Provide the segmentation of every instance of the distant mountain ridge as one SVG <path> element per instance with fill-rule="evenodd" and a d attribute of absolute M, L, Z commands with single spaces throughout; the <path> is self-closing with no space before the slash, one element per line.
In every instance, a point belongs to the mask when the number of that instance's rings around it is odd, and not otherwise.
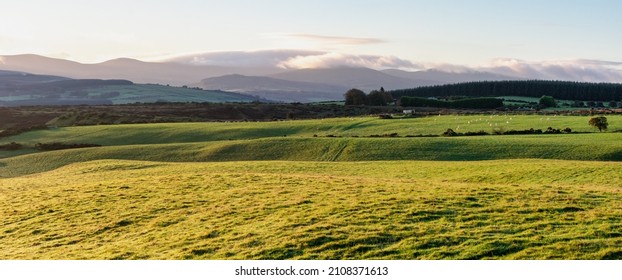
<path fill-rule="evenodd" d="M 134 59 L 121 58 L 93 64 L 85 64 L 72 61 L 28 54 L 24 55 L 0 56 L 0 70 L 18 71 L 44 75 L 55 75 L 78 79 L 123 79 L 130 80 L 136 83 L 151 83 L 180 86 L 195 83 L 207 77 L 211 77 L 232 74 L 268 74 L 266 73 L 255 73 L 253 69 L 217 66 L 211 66 L 189 65 L 171 62 L 146 62 Z"/>
<path fill-rule="evenodd" d="M 413 87 L 426 85 L 432 81 L 414 79 L 410 79 L 394 76 L 375 70 L 367 68 L 342 67 L 336 68 L 303 69 L 284 72 L 272 75 L 270 77 L 299 82 L 320 83 L 340 86 L 346 88 L 358 88 L 365 91 L 368 91 L 382 87 L 389 89 L 395 89 Z"/>
<path fill-rule="evenodd" d="M 411 72 L 394 69 L 380 71 L 361 67 L 344 67 L 301 69 L 287 69 L 279 68 L 275 65 L 259 65 L 273 61 L 265 57 L 246 66 L 237 65 L 244 62 L 238 59 L 226 66 L 182 63 L 177 61 L 161 62 L 148 62 L 127 58 L 114 59 L 100 63 L 87 64 L 35 55 L 13 55 L 9 56 L 0 56 L 0 70 L 24 72 L 55 77 L 66 77 L 74 79 L 106 79 L 127 80 L 132 82 L 178 86 L 187 85 L 213 90 L 217 89 L 237 92 L 284 102 L 306 102 L 336 100 L 342 100 L 344 92 L 351 88 L 357 88 L 367 91 L 382 88 L 390 90 L 481 80 L 507 80 L 518 79 L 510 76 L 476 71 L 460 73 L 454 73 L 437 70 L 431 70 Z M 277 53 L 278 56 L 289 57 L 292 53 Z M 245 57 L 251 60 L 252 54 L 246 53 Z M 261 53 L 265 56 L 271 53 Z"/>
<path fill-rule="evenodd" d="M 304 82 L 257 76 L 245 76 L 236 74 L 204 79 L 199 83 L 194 85 L 209 90 L 222 90 L 238 92 L 253 95 L 272 100 L 277 100 L 285 102 L 310 102 L 336 100 L 343 100 L 343 94 L 349 89 L 343 86 L 309 82 Z"/>
<path fill-rule="evenodd" d="M 426 84 L 424 83 L 419 86 L 424 86 L 448 84 L 477 81 L 490 81 L 513 80 L 517 80 L 521 78 L 511 76 L 479 71 L 469 71 L 454 73 L 456 72 L 447 72 L 434 69 L 431 69 L 423 71 L 411 72 L 395 69 L 388 69 L 381 72 L 394 76 L 409 79 L 416 79 L 429 82 Z"/>

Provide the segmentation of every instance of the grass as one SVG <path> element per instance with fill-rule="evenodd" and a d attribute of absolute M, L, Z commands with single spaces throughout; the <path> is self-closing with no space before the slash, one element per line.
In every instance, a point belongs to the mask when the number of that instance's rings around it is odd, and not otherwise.
<path fill-rule="evenodd" d="M 26 145 L 27 149 L 14 152 L 0 152 L 0 177 L 18 176 L 51 170 L 71 163 L 102 159 L 118 159 L 180 162 L 268 160 L 327 161 L 408 160 L 481 160 L 527 158 L 622 161 L 622 144 L 617 133 L 598 133 L 551 135 L 526 135 L 504 136 L 413 138 L 402 137 L 387 139 L 382 138 L 354 137 L 394 133 L 399 135 L 440 134 L 446 127 L 469 122 L 474 126 L 463 131 L 475 131 L 484 127 L 491 127 L 487 122 L 506 120 L 507 129 L 522 129 L 549 125 L 560 128 L 568 126 L 586 132 L 596 130 L 584 123 L 590 117 L 572 116 L 440 116 L 421 118 L 385 120 L 374 118 L 346 118 L 319 120 L 264 122 L 208 123 L 178 123 L 69 127 L 35 131 L 4 139 L 5 143 L 16 142 Z M 105 146 L 92 149 L 59 151 L 40 153 L 32 147 L 39 142 L 87 143 Z M 622 120 L 621 116 L 609 116 L 612 131 Z M 329 135 L 346 136 L 342 138 L 312 137 L 313 135 L 325 136 Z"/>
<path fill-rule="evenodd" d="M 64 150 L 30 154 L 0 159 L 0 177 L 14 177 L 51 170 L 72 163 L 102 159 L 147 160 L 152 161 L 179 162 L 234 161 L 278 160 L 301 161 L 337 161 L 410 160 L 449 161 L 536 158 L 550 159 L 622 161 L 622 143 L 618 134 L 612 133 L 593 134 L 500 136 L 415 138 L 319 138 L 287 137 L 244 140 L 198 142 L 194 143 L 151 144 L 116 146 L 108 146 L 93 148 Z"/>
<path fill-rule="evenodd" d="M 171 163 L 105 160 L 73 164 L 53 171 L 12 179 L 0 179 L 0 212 L 4 218 L 0 223 L 0 258 L 5 259 L 487 259 L 594 259 L 620 258 L 622 210 L 614 205 L 622 204 L 620 163 L 543 160 L 511 160 L 476 162 L 430 162 L 408 161 L 323 163 L 317 162 L 280 162 Z"/>
<path fill-rule="evenodd" d="M 384 120 L 369 117 L 302 121 L 219 123 L 153 124 L 71 127 L 28 132 L 1 141 L 24 143 L 28 149 L 0 154 L 0 259 L 622 259 L 622 194 L 622 144 L 619 133 L 453 137 L 376 138 L 355 136 L 396 133 L 400 135 L 439 134 L 448 128 L 465 131 L 489 130 L 505 121 L 504 129 L 536 129 L 572 127 L 574 131 L 594 132 L 587 124 L 589 117 L 477 115 Z M 41 152 L 31 148 L 38 142 L 93 143 L 104 147 Z M 621 116 L 609 116 L 610 130 L 620 130 Z M 332 134 L 344 137 L 312 137 Z"/>
<path fill-rule="evenodd" d="M 113 104 L 125 104 L 139 102 L 147 103 L 160 101 L 175 102 L 249 102 L 253 101 L 253 97 L 238 94 L 219 91 L 212 91 L 189 88 L 172 87 L 157 85 L 149 85 L 138 84 L 130 86 L 108 86 L 92 90 L 89 94 L 95 96 L 111 92 L 117 92 L 121 94 L 118 97 L 110 98 Z"/>
<path fill-rule="evenodd" d="M 51 142 L 69 142 L 92 143 L 104 145 L 152 144 L 230 140 L 255 139 L 270 137 L 305 137 L 333 135 L 349 137 L 396 133 L 402 136 L 411 135 L 439 135 L 449 128 L 459 132 L 478 131 L 482 130 L 492 133 L 493 129 L 516 130 L 523 130 L 531 128 L 545 130 L 550 127 L 563 129 L 569 127 L 576 132 L 595 132 L 599 130 L 588 125 L 589 116 L 550 116 L 528 115 L 486 115 L 455 116 L 451 115 L 387 120 L 370 117 L 268 122 L 175 123 L 67 127 L 29 132 L 18 136 L 2 139 L 2 142 L 15 142 L 33 145 L 40 141 Z M 622 131 L 622 115 L 608 116 L 609 131 Z"/>

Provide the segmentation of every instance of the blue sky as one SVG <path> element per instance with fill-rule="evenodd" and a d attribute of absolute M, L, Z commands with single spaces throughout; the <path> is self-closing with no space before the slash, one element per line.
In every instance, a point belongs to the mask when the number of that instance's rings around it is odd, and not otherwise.
<path fill-rule="evenodd" d="M 97 62 L 118 57 L 130 57 L 147 60 L 152 60 L 184 54 L 220 51 L 244 51 L 282 49 L 302 49 L 362 55 L 393 56 L 416 62 L 445 63 L 474 66 L 487 64 L 497 58 L 513 58 L 530 61 L 570 60 L 587 59 L 610 61 L 622 61 L 622 36 L 618 35 L 622 27 L 622 1 L 579 1 L 575 0 L 513 1 L 474 0 L 470 1 L 378 1 L 371 0 L 348 1 L 298 1 L 294 0 L 218 1 L 182 0 L 166 1 L 120 0 L 97 1 L 70 1 L 0 0 L 0 54 L 32 53 L 87 62 Z"/>

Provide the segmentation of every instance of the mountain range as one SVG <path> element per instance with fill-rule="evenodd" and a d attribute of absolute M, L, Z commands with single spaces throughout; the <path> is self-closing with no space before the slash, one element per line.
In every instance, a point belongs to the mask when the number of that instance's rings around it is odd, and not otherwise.
<path fill-rule="evenodd" d="M 173 60 L 164 62 L 148 62 L 126 58 L 114 59 L 100 63 L 88 64 L 36 55 L 9 55 L 0 57 L 0 70 L 15 71 L 53 77 L 77 79 L 105 79 L 126 80 L 142 84 L 156 84 L 176 86 L 186 85 L 211 90 L 231 91 L 283 102 L 310 102 L 334 100 L 342 100 L 344 92 L 351 88 L 357 88 L 368 91 L 382 87 L 388 90 L 431 85 L 436 85 L 475 80 L 499 80 L 518 79 L 515 77 L 484 72 L 473 71 L 461 73 L 454 73 L 437 70 L 418 71 L 412 72 L 394 69 L 380 71 L 362 67 L 347 67 L 341 66 L 329 68 L 303 69 L 284 69 L 271 64 L 261 65 L 256 63 L 252 65 L 217 65 L 191 64 Z"/>
<path fill-rule="evenodd" d="M 327 62 L 313 68 L 287 68 L 305 59 L 321 59 L 326 56 L 320 52 L 290 51 L 274 51 L 213 53 L 175 57 L 159 62 L 149 62 L 126 58 L 120 58 L 98 63 L 86 64 L 73 61 L 29 54 L 0 56 L 0 70 L 13 71 L 41 75 L 39 79 L 102 79 L 127 80 L 137 84 L 152 84 L 197 87 L 208 90 L 217 90 L 235 92 L 260 98 L 284 102 L 310 102 L 340 100 L 347 89 L 354 88 L 369 91 L 382 87 L 387 90 L 410 88 L 474 81 L 487 81 L 533 79 L 545 79 L 587 81 L 617 81 L 620 74 L 610 68 L 601 68 L 604 62 L 596 61 L 578 61 L 579 65 L 552 63 L 535 65 L 516 60 L 503 60 L 490 67 L 473 68 L 454 66 L 447 66 L 418 71 L 409 71 L 391 68 L 378 70 L 363 66 L 388 60 L 382 57 L 347 57 L 357 63 L 343 64 Z M 396 63 L 387 65 L 398 67 L 416 65 L 395 59 Z"/>

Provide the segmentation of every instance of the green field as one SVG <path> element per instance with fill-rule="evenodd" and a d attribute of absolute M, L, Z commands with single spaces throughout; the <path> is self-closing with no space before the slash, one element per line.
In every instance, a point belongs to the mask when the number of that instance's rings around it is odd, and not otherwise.
<path fill-rule="evenodd" d="M 94 143 L 105 145 L 149 144 L 199 142 L 221 140 L 242 140 L 272 137 L 305 137 L 334 135 L 343 137 L 379 135 L 397 133 L 401 136 L 416 135 L 441 135 L 448 127 L 458 132 L 478 131 L 482 130 L 491 133 L 494 129 L 511 130 L 522 130 L 531 128 L 545 130 L 549 127 L 562 129 L 568 127 L 575 132 L 597 132 L 599 130 L 588 125 L 589 116 L 521 115 L 476 115 L 462 116 L 444 115 L 427 117 L 384 120 L 373 117 L 339 118 L 318 120 L 263 122 L 230 122 L 151 124 L 68 127 L 31 132 L 15 137 L 0 139 L 0 143 L 13 141 L 23 143 L 64 141 Z M 609 131 L 622 131 L 622 115 L 608 116 Z"/>
<path fill-rule="evenodd" d="M 622 195 L 622 133 L 598 133 L 586 124 L 590 117 L 477 115 L 384 120 L 368 117 L 300 121 L 217 123 L 154 124 L 72 127 L 35 131 L 0 140 L 0 144 L 17 141 L 28 148 L 15 152 L 0 151 L 0 259 L 490 259 L 622 259 Z M 450 137 L 404 137 L 408 135 L 440 134 L 448 128 L 464 131 L 490 130 L 501 125 L 505 130 L 520 129 L 572 128 L 577 134 Z M 93 143 L 103 147 L 42 152 L 32 148 L 38 142 Z M 622 116 L 608 116 L 611 131 L 621 130 Z M 395 133 L 402 137 L 381 138 L 367 136 Z"/>
<path fill-rule="evenodd" d="M 249 102 L 253 101 L 252 97 L 233 93 L 217 91 L 210 91 L 188 88 L 173 87 L 157 85 L 148 85 L 139 84 L 130 86 L 108 86 L 96 89 L 89 92 L 89 96 L 97 96 L 111 92 L 117 92 L 121 95 L 109 99 L 115 104 L 126 104 L 138 102 L 148 103 L 161 101 L 172 102 Z"/>

